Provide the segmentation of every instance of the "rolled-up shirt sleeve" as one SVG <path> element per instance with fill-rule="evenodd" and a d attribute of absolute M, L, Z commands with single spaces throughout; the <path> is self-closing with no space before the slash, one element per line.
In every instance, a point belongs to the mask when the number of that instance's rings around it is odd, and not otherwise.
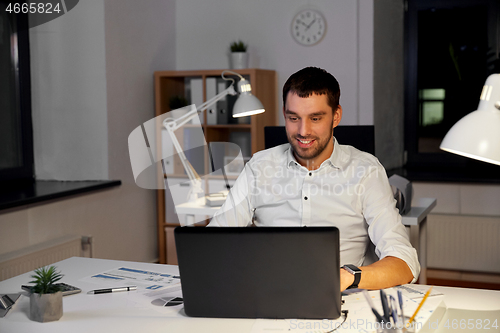
<path fill-rule="evenodd" d="M 363 180 L 364 193 L 360 198 L 364 217 L 368 225 L 368 231 L 369 237 L 375 246 L 375 252 L 379 259 L 389 256 L 396 257 L 404 261 L 410 269 L 413 275 L 412 283 L 416 282 L 420 272 L 420 266 L 416 250 L 410 243 L 408 235 L 402 222 L 402 218 L 395 206 L 396 203 L 391 190 L 384 168 L 379 164 L 371 169 Z"/>

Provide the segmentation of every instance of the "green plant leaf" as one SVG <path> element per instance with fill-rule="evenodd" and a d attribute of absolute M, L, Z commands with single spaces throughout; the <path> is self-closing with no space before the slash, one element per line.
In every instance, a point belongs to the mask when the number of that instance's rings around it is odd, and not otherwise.
<path fill-rule="evenodd" d="M 230 44 L 230 48 L 231 52 L 246 52 L 247 50 L 248 45 L 243 42 L 244 41 L 239 40 Z"/>
<path fill-rule="evenodd" d="M 60 288 L 54 284 L 64 276 L 59 272 L 57 272 L 55 266 L 45 266 L 35 270 L 33 275 L 31 276 L 34 280 L 29 282 L 36 284 L 33 288 L 33 292 L 36 293 L 43 294 L 54 293 L 60 290 Z"/>

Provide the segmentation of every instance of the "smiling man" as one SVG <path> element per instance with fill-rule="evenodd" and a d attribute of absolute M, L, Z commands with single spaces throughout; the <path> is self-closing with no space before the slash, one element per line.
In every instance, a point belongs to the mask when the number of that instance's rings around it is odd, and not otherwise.
<path fill-rule="evenodd" d="M 319 68 L 307 67 L 290 76 L 283 88 L 283 111 L 289 143 L 256 153 L 246 165 L 231 191 L 234 200 L 228 200 L 214 216 L 209 226 L 247 226 L 253 223 L 258 226 L 336 226 L 340 232 L 341 290 L 348 288 L 379 289 L 416 281 L 420 271 L 416 251 L 410 244 L 395 203 L 384 168 L 374 156 L 349 146 L 340 145 L 334 137 L 334 129 L 342 120 L 342 108 L 339 103 L 340 89 L 338 82 L 331 74 Z M 375 252 L 380 260 L 362 267 L 369 244 L 375 244 Z"/>

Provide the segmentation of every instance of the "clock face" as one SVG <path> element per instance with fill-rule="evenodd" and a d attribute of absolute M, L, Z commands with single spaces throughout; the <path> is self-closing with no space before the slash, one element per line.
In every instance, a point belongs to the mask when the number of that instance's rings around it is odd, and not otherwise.
<path fill-rule="evenodd" d="M 291 27 L 291 33 L 295 41 L 302 45 L 311 46 L 319 43 L 324 36 L 326 32 L 326 21 L 323 15 L 319 12 L 315 10 L 310 9 L 306 9 L 299 12 L 293 19 Z"/>

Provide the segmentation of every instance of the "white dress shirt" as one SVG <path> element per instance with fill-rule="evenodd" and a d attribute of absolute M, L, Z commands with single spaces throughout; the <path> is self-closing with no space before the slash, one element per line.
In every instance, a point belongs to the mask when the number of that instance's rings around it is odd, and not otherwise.
<path fill-rule="evenodd" d="M 249 226 L 253 219 L 256 226 L 337 226 L 340 234 L 340 265 L 349 264 L 362 266 L 370 239 L 375 246 L 375 253 L 381 259 L 387 256 L 397 257 L 405 261 L 413 273 L 413 283 L 417 279 L 420 269 L 416 251 L 411 245 L 395 203 L 385 170 L 376 157 L 350 146 L 338 144 L 335 138 L 333 152 L 329 159 L 325 160 L 317 170 L 309 171 L 295 160 L 289 143 L 256 153 L 246 165 L 231 190 L 231 194 L 223 205 L 215 214 L 208 226 Z M 237 210 L 231 209 L 236 204 Z"/>

